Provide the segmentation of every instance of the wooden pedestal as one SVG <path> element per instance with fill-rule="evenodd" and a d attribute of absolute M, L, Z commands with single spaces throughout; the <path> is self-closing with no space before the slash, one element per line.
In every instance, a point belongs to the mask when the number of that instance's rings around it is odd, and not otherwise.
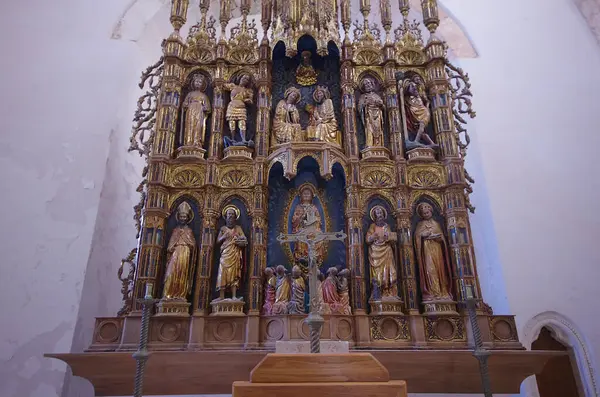
<path fill-rule="evenodd" d="M 402 381 L 390 381 L 389 373 L 385 367 L 369 353 L 353 353 L 351 354 L 269 354 L 252 370 L 249 382 L 238 381 L 233 383 L 233 397 L 304 397 L 308 395 L 317 395 L 323 397 L 335 397 L 339 396 L 352 397 L 361 397 L 365 396 L 378 397 L 407 397 L 406 382 Z"/>

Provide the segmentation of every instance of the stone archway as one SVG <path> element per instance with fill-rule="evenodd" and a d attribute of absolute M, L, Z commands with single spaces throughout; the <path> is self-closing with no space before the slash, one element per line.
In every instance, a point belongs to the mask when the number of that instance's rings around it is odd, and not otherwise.
<path fill-rule="evenodd" d="M 556 312 L 550 311 L 537 315 L 527 322 L 524 328 L 523 344 L 527 349 L 531 349 L 531 345 L 538 337 L 541 331 L 544 327 L 550 330 L 556 340 L 569 347 L 573 350 L 585 397 L 599 397 L 598 387 L 591 352 L 582 334 L 574 324 L 566 317 Z M 525 382 L 525 389 L 528 397 L 539 397 L 535 377 L 530 377 Z"/>

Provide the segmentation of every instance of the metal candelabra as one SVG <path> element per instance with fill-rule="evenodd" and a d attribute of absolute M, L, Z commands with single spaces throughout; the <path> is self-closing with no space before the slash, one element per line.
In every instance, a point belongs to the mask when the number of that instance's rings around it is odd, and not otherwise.
<path fill-rule="evenodd" d="M 133 355 L 133 357 L 136 361 L 136 368 L 134 388 L 134 397 L 142 397 L 143 389 L 144 373 L 146 362 L 149 357 L 149 353 L 147 349 L 148 340 L 149 322 L 153 306 L 159 299 L 152 299 L 152 284 L 146 284 L 145 297 L 138 300 L 142 306 L 142 311 L 140 337 L 137 351 Z"/>
<path fill-rule="evenodd" d="M 487 397 L 493 397 L 492 393 L 487 361 L 490 355 L 489 351 L 483 347 L 481 332 L 477 319 L 476 310 L 476 301 L 473 296 L 472 287 L 468 286 L 466 294 L 467 298 L 466 303 L 469 318 L 475 342 L 473 353 L 473 356 L 478 360 L 484 396 Z"/>

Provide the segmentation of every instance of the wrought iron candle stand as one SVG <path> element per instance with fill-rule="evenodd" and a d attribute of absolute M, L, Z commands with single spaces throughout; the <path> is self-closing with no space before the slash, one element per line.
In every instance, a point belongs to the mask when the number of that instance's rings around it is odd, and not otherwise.
<path fill-rule="evenodd" d="M 480 373 L 483 389 L 483 393 L 485 397 L 493 397 L 492 393 L 487 361 L 491 353 L 487 349 L 483 348 L 483 344 L 479 325 L 477 321 L 476 308 L 476 301 L 474 297 L 472 286 L 466 286 L 466 304 L 469 318 L 475 342 L 473 353 L 473 356 L 478 360 L 479 364 Z"/>
<path fill-rule="evenodd" d="M 138 300 L 142 306 L 142 314 L 141 321 L 140 338 L 137 351 L 133 355 L 133 357 L 136 361 L 136 368 L 134 384 L 134 397 L 142 397 L 143 390 L 144 372 L 146 362 L 149 357 L 149 353 L 147 349 L 148 340 L 149 322 L 153 306 L 159 299 L 152 299 L 152 293 L 153 285 L 149 283 L 146 286 L 145 294 L 144 298 Z"/>

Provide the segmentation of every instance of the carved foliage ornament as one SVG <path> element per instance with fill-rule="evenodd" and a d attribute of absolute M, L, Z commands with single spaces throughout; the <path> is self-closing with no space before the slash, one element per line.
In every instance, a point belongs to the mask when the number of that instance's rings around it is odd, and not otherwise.
<path fill-rule="evenodd" d="M 256 23 L 254 19 L 249 23 L 248 22 L 245 16 L 241 22 L 231 29 L 231 37 L 229 43 L 229 50 L 227 56 L 228 61 L 234 64 L 252 64 L 258 61 L 259 56 L 258 51 L 258 41 L 257 37 L 258 31 L 256 27 Z"/>
<path fill-rule="evenodd" d="M 366 22 L 363 26 L 357 21 L 354 22 L 354 35 L 355 39 L 354 48 L 354 62 L 358 65 L 377 65 L 383 62 L 383 56 L 381 50 L 381 31 L 375 23 L 372 28 Z"/>
<path fill-rule="evenodd" d="M 214 60 L 216 55 L 216 30 L 214 26 L 216 22 L 215 18 L 211 15 L 208 21 L 204 15 L 201 22 L 191 27 L 187 40 L 184 55 L 185 60 L 194 63 L 208 63 Z"/>

